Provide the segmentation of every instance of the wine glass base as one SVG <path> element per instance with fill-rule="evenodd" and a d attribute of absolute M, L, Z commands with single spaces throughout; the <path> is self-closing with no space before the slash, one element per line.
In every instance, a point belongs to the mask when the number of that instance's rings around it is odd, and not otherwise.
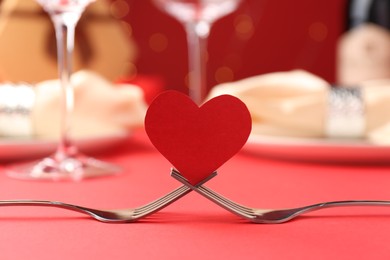
<path fill-rule="evenodd" d="M 60 160 L 56 159 L 56 155 L 38 161 L 12 165 L 6 171 L 7 175 L 12 178 L 28 180 L 46 180 L 59 181 L 66 180 L 79 181 L 83 179 L 99 177 L 117 174 L 121 171 L 121 168 L 115 165 L 92 158 L 81 155 L 71 157 L 67 157 Z"/>

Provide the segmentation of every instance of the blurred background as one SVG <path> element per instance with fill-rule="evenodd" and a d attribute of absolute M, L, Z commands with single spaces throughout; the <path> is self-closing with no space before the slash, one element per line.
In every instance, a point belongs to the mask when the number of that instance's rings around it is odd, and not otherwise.
<path fill-rule="evenodd" d="M 220 83 L 232 81 L 268 72 L 283 71 L 300 68 L 313 73 L 332 83 L 335 82 L 336 56 L 336 47 L 338 38 L 344 30 L 346 0 L 315 1 L 311 0 L 243 0 L 237 11 L 220 19 L 212 26 L 208 44 L 207 83 L 208 89 Z M 183 26 L 176 20 L 153 5 L 151 0 L 99 0 L 87 9 L 76 29 L 75 70 L 86 67 L 96 71 L 113 80 L 137 83 L 149 91 L 160 90 L 164 88 L 180 90 L 187 93 L 188 85 L 188 62 L 186 36 Z M 54 30 L 49 18 L 39 5 L 33 0 L 3 0 L 1 5 L 0 28 L 0 77 L 6 80 L 36 82 L 57 76 Z M 118 24 L 114 25 L 112 19 Z"/>
<path fill-rule="evenodd" d="M 289 70 L 299 68 L 309 71 L 331 82 L 335 82 L 336 52 L 337 39 L 344 30 L 345 18 L 345 1 L 337 0 L 323 1 L 301 0 L 294 1 L 288 0 L 244 0 L 237 11 L 217 21 L 212 28 L 208 44 L 208 88 L 217 84 L 269 72 Z M 128 77 L 139 75 L 147 75 L 160 78 L 167 88 L 186 91 L 187 85 L 187 47 L 184 28 L 175 19 L 160 11 L 148 0 L 112 0 L 111 6 L 114 16 L 128 23 L 128 34 L 135 42 L 137 50 L 134 63 L 129 66 Z"/>

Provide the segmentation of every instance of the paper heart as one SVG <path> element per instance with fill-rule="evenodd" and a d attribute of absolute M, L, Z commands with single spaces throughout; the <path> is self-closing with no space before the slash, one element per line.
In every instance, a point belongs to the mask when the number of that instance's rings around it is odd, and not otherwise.
<path fill-rule="evenodd" d="M 145 120 L 145 129 L 151 141 L 158 151 L 170 161 L 173 165 L 191 184 L 195 185 L 207 177 L 216 170 L 239 151 L 246 142 L 251 130 L 251 116 L 245 104 L 237 98 L 229 95 L 224 95 L 213 98 L 199 107 L 187 96 L 181 93 L 174 91 L 166 91 L 158 96 L 150 105 L 147 112 Z"/>

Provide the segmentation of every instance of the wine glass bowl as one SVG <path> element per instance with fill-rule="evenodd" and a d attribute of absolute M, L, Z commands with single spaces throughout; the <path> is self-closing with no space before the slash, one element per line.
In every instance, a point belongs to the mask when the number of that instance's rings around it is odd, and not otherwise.
<path fill-rule="evenodd" d="M 51 13 L 51 12 L 60 13 L 68 12 L 75 13 L 83 13 L 86 7 L 91 3 L 95 1 L 96 0 L 36 0 L 45 10 L 46 12 Z"/>
<path fill-rule="evenodd" d="M 77 147 L 72 141 L 70 137 L 71 122 L 74 103 L 74 91 L 71 83 L 72 65 L 72 58 L 74 47 L 75 28 L 82 14 L 87 6 L 95 0 L 36 0 L 49 15 L 53 23 L 55 30 L 57 46 L 57 54 L 58 72 L 62 91 L 61 110 L 61 130 L 58 148 L 54 154 L 37 162 L 31 162 L 14 165 L 6 171 L 10 177 L 22 179 L 76 180 L 113 174 L 119 172 L 120 168 L 118 166 L 89 157 L 79 152 Z"/>
<path fill-rule="evenodd" d="M 195 103 L 200 104 L 202 103 L 207 93 L 206 78 L 206 61 L 207 39 L 209 35 L 212 24 L 217 20 L 235 11 L 241 0 L 153 0 L 156 6 L 182 23 L 185 28 L 187 36 L 189 65 L 189 95 Z"/>
<path fill-rule="evenodd" d="M 222 17 L 232 12 L 238 7 L 239 1 L 237 0 L 177 0 L 154 0 L 157 5 L 164 10 L 169 14 L 177 19 L 183 23 L 192 22 L 203 21 L 211 24 L 212 23 Z"/>

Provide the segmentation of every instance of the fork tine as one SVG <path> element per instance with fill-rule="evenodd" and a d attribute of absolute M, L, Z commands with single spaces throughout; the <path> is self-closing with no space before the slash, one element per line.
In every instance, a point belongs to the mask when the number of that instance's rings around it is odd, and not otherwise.
<path fill-rule="evenodd" d="M 189 183 L 188 182 L 180 173 L 174 170 L 172 170 L 171 174 L 174 178 L 178 180 L 184 184 L 188 187 L 197 192 L 203 196 L 211 200 L 216 203 L 220 206 L 226 209 L 239 216 L 251 219 L 255 217 L 253 209 L 248 208 L 238 204 L 220 195 L 208 188 L 201 185 L 201 184 L 194 186 Z"/>
<path fill-rule="evenodd" d="M 152 202 L 138 208 L 134 209 L 134 213 L 133 213 L 135 217 L 145 216 L 155 212 L 155 211 L 159 210 L 177 200 L 192 191 L 192 189 L 185 185 L 184 185 L 180 187 L 171 192 L 164 196 Z M 215 171 L 202 181 L 199 183 L 202 184 L 208 181 L 217 175 Z M 174 171 L 176 170 L 171 170 Z"/>
<path fill-rule="evenodd" d="M 233 205 L 236 203 L 226 203 L 226 198 L 224 199 L 219 196 L 217 196 L 212 192 L 208 192 L 211 190 L 207 189 L 203 189 L 204 187 L 200 186 L 197 190 L 198 192 L 207 198 L 211 200 L 220 206 L 233 213 L 241 217 L 243 217 L 247 219 L 251 219 L 255 218 L 255 215 L 253 211 L 245 211 L 239 208 L 235 207 L 237 205 Z"/>
<path fill-rule="evenodd" d="M 185 195 L 191 191 L 192 190 L 184 185 L 183 185 L 162 197 L 150 203 L 144 205 L 134 210 L 134 214 L 142 214 L 151 212 L 158 208 L 169 201 L 174 202 L 170 200 L 176 199 L 174 200 L 176 200 L 180 198 Z"/>
<path fill-rule="evenodd" d="M 225 203 L 231 205 L 231 206 L 244 211 L 248 213 L 254 213 L 254 210 L 255 209 L 244 206 L 233 201 L 212 190 L 211 189 L 204 186 L 200 186 L 204 184 L 204 182 L 203 182 L 199 184 L 198 183 L 198 188 L 201 187 L 204 189 L 207 189 L 210 194 L 211 192 L 214 196 L 218 196 L 218 197 L 221 201 L 225 201 Z M 171 174 L 175 177 L 180 178 L 180 181 L 187 186 L 190 187 L 192 186 L 193 189 L 196 189 L 196 187 L 189 184 L 185 178 L 177 171 L 173 169 Z"/>
<path fill-rule="evenodd" d="M 254 213 L 254 209 L 242 205 L 227 198 L 209 188 L 204 186 L 198 187 L 204 189 L 202 190 L 207 190 L 208 193 L 213 195 L 214 197 L 219 198 L 219 200 L 224 202 L 226 204 L 230 205 L 230 206 L 235 208 L 238 210 L 243 211 L 249 214 L 253 214 Z"/>

